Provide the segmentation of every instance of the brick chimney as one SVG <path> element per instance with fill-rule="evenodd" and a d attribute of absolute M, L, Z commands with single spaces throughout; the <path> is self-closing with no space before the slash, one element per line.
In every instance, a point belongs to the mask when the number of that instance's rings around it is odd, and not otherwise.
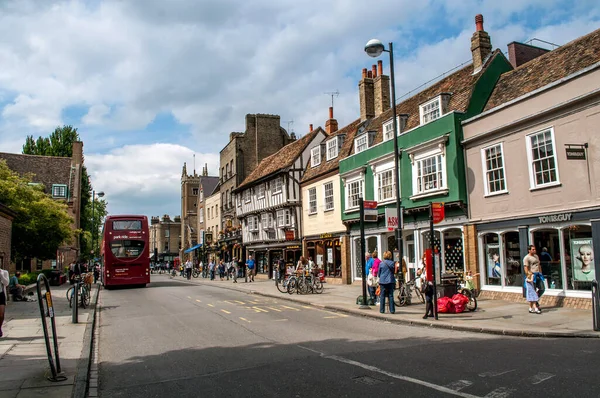
<path fill-rule="evenodd" d="M 333 107 L 329 107 L 329 118 L 326 122 L 325 125 L 325 129 L 328 134 L 332 134 L 338 130 L 338 124 L 337 120 L 333 118 Z"/>
<path fill-rule="evenodd" d="M 508 44 L 508 49 L 509 61 L 512 65 L 515 68 L 528 62 L 550 51 L 550 50 L 526 44 L 517 42 L 512 42 Z"/>
<path fill-rule="evenodd" d="M 371 118 L 375 116 L 374 86 L 374 82 L 372 76 L 372 71 L 367 72 L 367 68 L 363 68 L 362 73 L 362 79 L 359 83 L 360 114 L 361 122 Z"/>
<path fill-rule="evenodd" d="M 312 132 L 313 130 L 313 124 L 309 124 L 309 132 Z"/>
<path fill-rule="evenodd" d="M 473 63 L 474 73 L 478 73 L 481 69 L 486 58 L 492 51 L 492 46 L 490 37 L 483 27 L 483 16 L 479 14 L 475 16 L 476 30 L 471 39 L 471 48 Z"/>
<path fill-rule="evenodd" d="M 391 108 L 390 103 L 391 98 L 390 95 L 390 80 L 389 76 L 383 75 L 382 60 L 378 60 L 378 71 L 374 80 L 374 105 L 375 117 L 380 115 L 387 110 Z"/>

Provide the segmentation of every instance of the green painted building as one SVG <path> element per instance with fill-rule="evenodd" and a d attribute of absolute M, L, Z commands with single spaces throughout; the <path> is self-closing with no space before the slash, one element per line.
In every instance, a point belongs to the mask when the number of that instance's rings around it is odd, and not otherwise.
<path fill-rule="evenodd" d="M 443 271 L 462 273 L 466 267 L 476 267 L 474 229 L 468 226 L 467 195 L 469 177 L 465 173 L 461 121 L 482 112 L 493 89 L 501 74 L 513 68 L 499 50 L 492 51 L 489 36 L 482 28 L 474 33 L 472 40 L 473 64 L 458 70 L 397 105 L 400 188 L 403 211 L 403 252 L 411 274 L 419 266 L 421 254 L 430 246 L 429 227 L 429 206 L 431 202 L 444 202 L 446 219 L 435 226 L 434 245 L 440 256 Z M 378 221 L 365 223 L 366 249 L 370 252 L 377 250 L 381 258 L 384 251 L 397 249 L 393 226 L 386 225 L 386 214 L 395 216 L 396 208 L 394 161 L 392 110 L 389 104 L 389 80 L 383 74 L 380 61 L 379 68 L 373 66 L 372 71 L 363 70 L 363 77 L 359 84 L 361 116 L 354 139 L 353 151 L 340 162 L 342 217 L 350 232 L 349 247 L 350 271 L 354 279 L 361 279 L 361 269 L 359 223 L 359 197 L 378 202 Z"/>

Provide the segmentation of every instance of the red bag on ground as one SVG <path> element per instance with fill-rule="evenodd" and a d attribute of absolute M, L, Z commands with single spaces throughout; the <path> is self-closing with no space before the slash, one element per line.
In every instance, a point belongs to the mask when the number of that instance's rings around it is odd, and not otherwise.
<path fill-rule="evenodd" d="M 452 303 L 453 301 L 455 313 L 460 313 L 464 312 L 465 308 L 469 301 L 467 297 L 461 294 L 454 294 L 452 298 Z"/>
<path fill-rule="evenodd" d="M 450 298 L 446 297 L 441 297 L 437 299 L 438 311 L 440 313 L 454 313 L 454 304 Z"/>

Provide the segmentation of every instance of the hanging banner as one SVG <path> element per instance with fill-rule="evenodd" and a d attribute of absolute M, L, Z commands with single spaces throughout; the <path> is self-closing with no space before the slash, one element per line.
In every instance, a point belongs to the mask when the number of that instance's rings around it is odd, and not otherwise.
<path fill-rule="evenodd" d="M 398 220 L 396 208 L 385 208 L 385 215 L 386 227 L 388 231 L 392 231 L 398 227 Z"/>
<path fill-rule="evenodd" d="M 432 203 L 433 219 L 433 223 L 436 224 L 442 222 L 445 218 L 445 208 L 444 203 Z"/>

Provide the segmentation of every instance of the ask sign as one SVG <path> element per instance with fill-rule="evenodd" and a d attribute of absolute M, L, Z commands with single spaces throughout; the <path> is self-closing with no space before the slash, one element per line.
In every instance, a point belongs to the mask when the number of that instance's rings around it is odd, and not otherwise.
<path fill-rule="evenodd" d="M 387 227 L 388 231 L 392 231 L 398 227 L 398 220 L 396 208 L 386 208 L 385 211 L 386 229 Z"/>

